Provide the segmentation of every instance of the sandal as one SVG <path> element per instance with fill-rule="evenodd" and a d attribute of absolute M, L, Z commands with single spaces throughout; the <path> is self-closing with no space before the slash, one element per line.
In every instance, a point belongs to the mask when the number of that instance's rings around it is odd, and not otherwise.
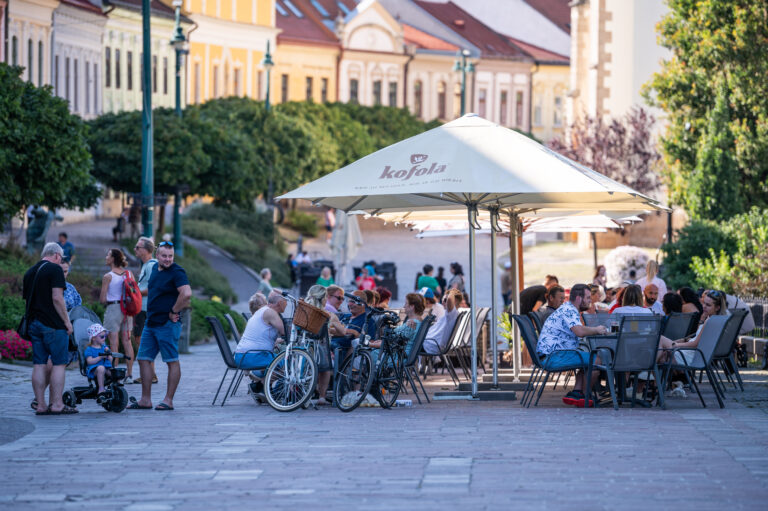
<path fill-rule="evenodd" d="M 42 411 L 35 411 L 35 415 L 50 415 L 51 413 L 50 405 L 46 410 Z"/>
<path fill-rule="evenodd" d="M 154 408 L 151 405 L 147 406 L 143 406 L 138 403 L 135 397 L 131 396 L 130 399 L 131 403 L 127 408 L 127 409 L 136 410 L 146 410 Z"/>
<path fill-rule="evenodd" d="M 161 411 L 171 411 L 175 409 L 173 407 L 161 402 L 161 403 L 154 408 L 154 410 Z"/>
<path fill-rule="evenodd" d="M 76 408 L 67 406 L 65 405 L 61 410 L 57 411 L 53 410 L 54 409 L 49 408 L 49 415 L 75 414 L 80 412 Z"/>

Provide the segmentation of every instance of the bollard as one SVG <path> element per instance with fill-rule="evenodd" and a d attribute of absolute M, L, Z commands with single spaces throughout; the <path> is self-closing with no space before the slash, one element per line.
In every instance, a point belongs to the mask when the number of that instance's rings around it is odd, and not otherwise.
<path fill-rule="evenodd" d="M 180 315 L 180 320 L 182 324 L 181 333 L 178 345 L 179 353 L 184 354 L 190 353 L 189 349 L 190 343 L 191 319 L 191 308 L 185 308 Z"/>

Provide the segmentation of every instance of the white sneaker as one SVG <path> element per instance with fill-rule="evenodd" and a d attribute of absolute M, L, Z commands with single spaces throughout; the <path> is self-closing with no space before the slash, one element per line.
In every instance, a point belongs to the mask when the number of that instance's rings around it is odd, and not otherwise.
<path fill-rule="evenodd" d="M 134 381 L 131 375 L 126 375 L 122 383 L 125 385 L 128 384 L 133 384 L 134 382 Z"/>
<path fill-rule="evenodd" d="M 379 407 L 381 406 L 379 402 L 370 394 L 367 394 L 365 398 L 361 404 L 359 405 L 362 407 Z"/>
<path fill-rule="evenodd" d="M 669 397 L 682 398 L 686 398 L 686 393 L 683 387 L 683 382 L 677 381 L 672 384 L 674 388 L 667 393 L 668 398 Z"/>

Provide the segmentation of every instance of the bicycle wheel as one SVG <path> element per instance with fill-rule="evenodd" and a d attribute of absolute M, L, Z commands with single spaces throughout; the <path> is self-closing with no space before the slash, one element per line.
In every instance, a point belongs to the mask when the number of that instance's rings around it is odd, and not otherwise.
<path fill-rule="evenodd" d="M 403 384 L 403 363 L 401 354 L 389 351 L 383 354 L 372 389 L 372 393 L 384 409 L 394 406 Z"/>
<path fill-rule="evenodd" d="M 286 358 L 286 352 L 280 353 L 272 362 L 267 370 L 264 381 L 265 396 L 269 405 L 277 411 L 286 412 L 292 411 L 302 406 L 306 401 L 310 399 L 315 388 L 317 379 L 317 372 L 315 362 L 306 351 L 293 349 Z"/>
<path fill-rule="evenodd" d="M 365 398 L 369 391 L 374 377 L 371 354 L 366 350 L 362 350 L 349 356 L 345 360 L 336 376 L 336 380 L 334 384 L 334 403 L 342 412 L 350 412 L 359 406 Z"/>

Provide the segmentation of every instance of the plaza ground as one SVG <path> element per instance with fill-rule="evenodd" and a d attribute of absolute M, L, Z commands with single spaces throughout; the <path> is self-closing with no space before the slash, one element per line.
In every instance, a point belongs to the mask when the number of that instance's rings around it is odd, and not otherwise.
<path fill-rule="evenodd" d="M 37 417 L 31 410 L 30 367 L 0 363 L 0 509 L 26 510 L 81 509 L 171 510 L 264 508 L 409 509 L 764 509 L 768 494 L 768 372 L 746 371 L 747 392 L 728 391 L 725 409 L 718 409 L 712 391 L 704 392 L 709 408 L 703 409 L 695 397 L 669 400 L 668 410 L 635 408 L 583 410 L 561 404 L 562 389 L 548 389 L 537 408 L 521 409 L 517 402 L 436 401 L 419 405 L 412 394 L 401 397 L 414 400 L 414 406 L 392 409 L 366 408 L 345 414 L 330 406 L 284 414 L 254 403 L 243 389 L 223 407 L 210 405 L 224 366 L 215 344 L 195 345 L 181 360 L 183 373 L 173 412 L 127 410 L 119 414 L 105 412 L 92 401 L 83 402 L 78 415 Z M 161 382 L 153 387 L 155 404 L 163 397 L 165 365 L 157 364 Z M 450 387 L 444 379 L 429 378 L 429 392 Z M 76 370 L 68 370 L 67 388 L 84 381 Z M 130 395 L 139 395 L 139 385 L 128 385 Z"/>

